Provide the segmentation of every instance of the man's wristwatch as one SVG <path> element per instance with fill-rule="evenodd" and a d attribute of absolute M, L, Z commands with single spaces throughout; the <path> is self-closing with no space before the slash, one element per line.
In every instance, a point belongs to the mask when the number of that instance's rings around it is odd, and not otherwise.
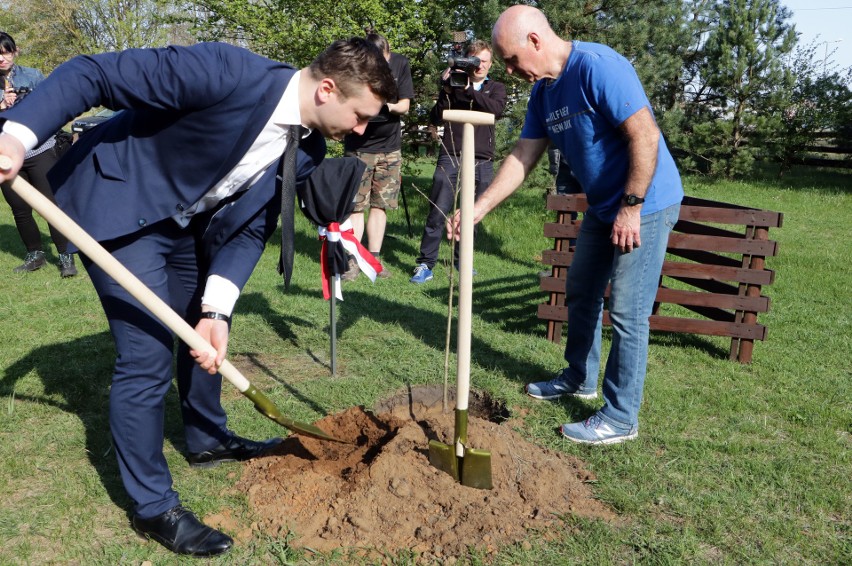
<path fill-rule="evenodd" d="M 624 194 L 623 200 L 627 206 L 635 206 L 641 204 L 645 202 L 645 198 L 641 197 L 631 194 Z"/>
<path fill-rule="evenodd" d="M 209 311 L 211 312 L 202 312 L 200 316 L 201 319 L 207 319 L 220 320 L 229 323 L 230 321 L 230 317 L 224 314 L 217 312 Z"/>

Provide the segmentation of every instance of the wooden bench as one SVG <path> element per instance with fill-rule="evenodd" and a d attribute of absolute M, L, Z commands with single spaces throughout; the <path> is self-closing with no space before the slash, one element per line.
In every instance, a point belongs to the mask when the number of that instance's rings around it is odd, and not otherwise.
<path fill-rule="evenodd" d="M 769 229 L 781 227 L 784 214 L 685 196 L 680 213 L 679 220 L 669 238 L 666 258 L 650 324 L 651 330 L 731 337 L 730 359 L 745 363 L 751 362 L 754 340 L 766 340 L 767 328 L 757 322 L 758 313 L 769 311 L 770 299 L 761 294 L 762 287 L 774 282 L 774 271 L 765 268 L 765 257 L 776 256 L 778 243 L 769 239 Z M 552 266 L 551 276 L 541 276 L 540 288 L 549 294 L 548 302 L 538 306 L 538 318 L 547 321 L 547 339 L 557 343 L 561 342 L 562 326 L 569 316 L 564 300 L 566 274 L 575 252 L 570 240 L 577 237 L 583 219 L 571 220 L 572 213 L 583 213 L 587 207 L 585 195 L 550 195 L 547 200 L 547 209 L 557 211 L 556 223 L 545 223 L 544 236 L 554 239 L 554 248 L 543 252 L 543 263 Z M 611 324 L 605 303 L 604 324 Z"/>

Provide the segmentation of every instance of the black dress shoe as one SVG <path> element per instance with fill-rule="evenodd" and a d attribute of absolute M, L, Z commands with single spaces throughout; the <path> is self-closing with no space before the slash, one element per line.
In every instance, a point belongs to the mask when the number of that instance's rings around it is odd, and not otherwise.
<path fill-rule="evenodd" d="M 188 509 L 178 505 L 159 515 L 149 519 L 144 519 L 134 516 L 131 521 L 132 526 L 139 534 L 156 541 L 175 553 L 196 556 L 211 556 L 223 553 L 230 549 L 233 544 L 233 539 L 221 532 L 205 525 Z"/>
<path fill-rule="evenodd" d="M 221 462 L 243 461 L 263 455 L 284 442 L 282 438 L 275 438 L 261 442 L 254 441 L 236 436 L 232 436 L 225 444 L 209 450 L 198 453 L 190 453 L 187 458 L 192 467 L 202 467 L 207 468 L 216 466 Z"/>

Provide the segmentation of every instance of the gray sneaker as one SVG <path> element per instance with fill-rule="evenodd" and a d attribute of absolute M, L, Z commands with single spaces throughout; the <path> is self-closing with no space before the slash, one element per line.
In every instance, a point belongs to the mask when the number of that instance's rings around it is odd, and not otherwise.
<path fill-rule="evenodd" d="M 573 384 L 564 379 L 562 371 L 549 381 L 530 383 L 526 385 L 525 390 L 528 395 L 536 399 L 545 400 L 556 399 L 566 395 L 582 399 L 595 399 L 597 396 L 597 390 L 587 390 L 581 389 L 581 386 Z"/>
<path fill-rule="evenodd" d="M 13 273 L 20 273 L 36 271 L 47 264 L 43 251 L 37 250 L 26 254 L 25 259 L 23 264 L 13 269 Z"/>
<path fill-rule="evenodd" d="M 604 421 L 597 412 L 583 422 L 564 424 L 561 429 L 562 435 L 573 442 L 588 444 L 618 444 L 638 437 L 638 425 L 624 428 L 616 426 Z"/>

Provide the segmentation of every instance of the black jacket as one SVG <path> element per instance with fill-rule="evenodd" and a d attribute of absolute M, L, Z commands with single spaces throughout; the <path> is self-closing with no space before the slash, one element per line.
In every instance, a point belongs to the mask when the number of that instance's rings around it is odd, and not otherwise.
<path fill-rule="evenodd" d="M 448 93 L 442 86 L 435 105 L 430 114 L 430 121 L 436 125 L 444 124 L 444 130 L 441 147 L 441 152 L 457 156 L 461 153 L 463 124 L 459 123 L 443 123 L 442 116 L 445 109 L 473 110 L 495 114 L 495 121 L 501 117 L 507 102 L 506 88 L 504 84 L 487 78 L 477 92 L 472 85 L 466 88 L 454 88 Z M 495 142 L 495 125 L 474 127 L 474 143 L 476 159 L 493 159 Z"/>

